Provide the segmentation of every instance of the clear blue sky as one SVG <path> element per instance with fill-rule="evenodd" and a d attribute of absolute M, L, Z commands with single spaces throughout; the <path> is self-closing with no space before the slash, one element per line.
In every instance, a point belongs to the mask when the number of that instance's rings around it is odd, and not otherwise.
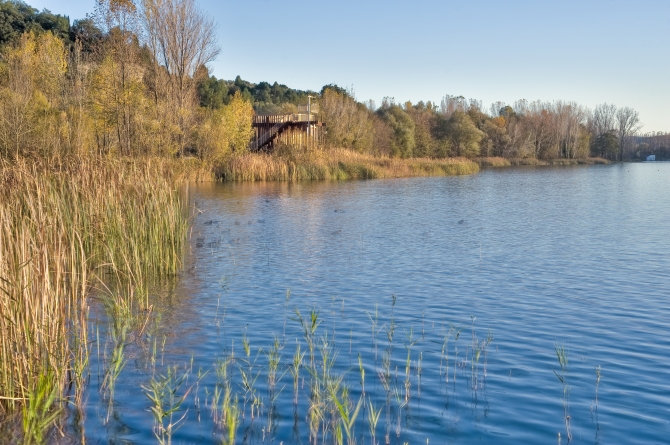
<path fill-rule="evenodd" d="M 428 0 L 401 1 L 353 0 L 326 1 L 320 0 L 199 0 L 200 7 L 217 21 L 221 54 L 211 66 L 213 74 L 220 78 L 233 79 L 236 75 L 253 82 L 276 81 L 294 88 L 318 90 L 328 83 L 354 88 L 358 100 L 374 99 L 378 104 L 384 96 L 395 97 L 396 101 L 439 101 L 446 93 L 483 100 L 485 106 L 496 100 L 511 103 L 518 99 L 573 100 L 591 108 L 603 102 L 632 107 L 639 111 L 645 131 L 670 131 L 670 0 L 482 0 L 478 1 Z M 69 15 L 71 19 L 81 18 L 93 10 L 94 0 L 27 0 L 30 5 Z"/>

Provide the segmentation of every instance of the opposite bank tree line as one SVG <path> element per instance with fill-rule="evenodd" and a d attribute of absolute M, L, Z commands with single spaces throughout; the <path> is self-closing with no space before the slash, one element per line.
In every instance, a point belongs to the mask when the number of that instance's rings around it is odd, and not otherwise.
<path fill-rule="evenodd" d="M 69 18 L 45 10 L 40 12 L 22 2 L 1 0 L 0 5 L 0 154 L 5 158 L 32 156 L 46 157 L 93 154 L 192 156 L 215 163 L 248 150 L 253 114 L 279 114 L 295 112 L 297 106 L 307 102 L 307 94 L 318 96 L 320 118 L 328 124 L 323 148 L 343 148 L 370 155 L 404 158 L 490 157 L 544 159 L 577 159 L 597 156 L 611 160 L 639 159 L 653 152 L 661 157 L 670 153 L 670 136 L 663 134 L 637 135 L 641 127 L 637 111 L 604 103 L 591 110 L 574 102 L 517 101 L 512 105 L 498 102 L 486 109 L 480 101 L 446 95 L 439 104 L 429 102 L 401 103 L 387 97 L 378 108 L 373 102 L 359 103 L 352 91 L 333 85 L 324 86 L 319 93 L 292 89 L 277 83 L 249 83 L 238 77 L 232 82 L 210 76 L 206 67 L 218 54 L 214 22 L 197 9 L 193 0 L 97 0 L 94 13 L 70 24 Z"/>

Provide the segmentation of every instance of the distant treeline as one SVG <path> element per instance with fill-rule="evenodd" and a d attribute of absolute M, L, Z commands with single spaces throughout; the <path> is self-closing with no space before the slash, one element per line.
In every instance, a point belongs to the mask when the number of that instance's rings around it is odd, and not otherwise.
<path fill-rule="evenodd" d="M 388 97 L 379 104 L 358 102 L 352 90 L 326 84 L 320 92 L 297 90 L 278 83 L 221 80 L 209 74 L 206 65 L 218 54 L 212 22 L 196 9 L 193 0 L 97 0 L 95 11 L 84 19 L 74 21 L 46 10 L 40 12 L 22 2 L 0 0 L 0 111 L 0 154 L 7 156 L 36 153 L 50 155 L 87 152 L 133 154 L 192 154 L 211 161 L 247 150 L 253 113 L 266 114 L 292 113 L 312 95 L 320 105 L 320 118 L 328 124 L 324 148 L 344 148 L 367 154 L 400 157 L 494 157 L 547 159 L 600 157 L 612 160 L 641 159 L 650 154 L 668 158 L 668 134 L 639 135 L 640 125 L 637 111 L 604 103 L 591 110 L 574 102 L 559 101 L 549 102 L 519 100 L 512 104 L 497 102 L 486 109 L 480 101 L 447 95 L 439 102 L 398 103 Z"/>
<path fill-rule="evenodd" d="M 668 151 L 670 134 L 639 135 L 641 127 L 637 111 L 627 107 L 619 108 L 609 104 L 602 104 L 591 110 L 574 102 L 558 101 L 551 102 L 518 100 L 513 105 L 498 102 L 485 109 L 481 101 L 446 95 L 439 104 L 427 102 L 397 104 L 392 98 L 385 98 L 378 107 L 371 101 L 364 103 L 357 102 L 352 92 L 330 85 L 322 89 L 320 100 L 322 115 L 328 126 L 327 144 L 367 152 L 403 157 L 447 157 L 452 156 L 551 159 L 579 159 L 589 157 L 597 157 L 613 160 L 630 160 L 641 159 L 653 152 L 662 157 Z"/>
<path fill-rule="evenodd" d="M 640 159 L 644 160 L 648 155 L 655 155 L 656 160 L 670 161 L 670 133 L 656 132 L 652 132 L 636 136 L 634 139 L 634 143 L 635 151 L 632 156 L 636 159 Z"/>

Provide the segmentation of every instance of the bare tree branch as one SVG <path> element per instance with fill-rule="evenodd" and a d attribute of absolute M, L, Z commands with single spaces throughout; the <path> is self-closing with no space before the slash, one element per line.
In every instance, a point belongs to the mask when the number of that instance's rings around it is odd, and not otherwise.
<path fill-rule="evenodd" d="M 619 138 L 620 152 L 619 160 L 623 162 L 623 157 L 626 139 L 634 134 L 642 128 L 642 125 L 640 124 L 638 112 L 633 109 L 628 107 L 625 107 L 618 110 L 616 114 L 617 123 L 618 125 L 617 130 Z"/>

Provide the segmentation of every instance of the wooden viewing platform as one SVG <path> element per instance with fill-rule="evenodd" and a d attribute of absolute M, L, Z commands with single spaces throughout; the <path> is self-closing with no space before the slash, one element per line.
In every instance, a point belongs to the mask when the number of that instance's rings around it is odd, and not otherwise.
<path fill-rule="evenodd" d="M 271 151 L 277 143 L 283 143 L 293 145 L 298 145 L 317 144 L 321 142 L 324 134 L 325 123 L 319 120 L 315 113 L 293 113 L 295 114 L 275 115 L 254 115 L 252 125 L 254 132 L 250 146 L 250 151 Z"/>

